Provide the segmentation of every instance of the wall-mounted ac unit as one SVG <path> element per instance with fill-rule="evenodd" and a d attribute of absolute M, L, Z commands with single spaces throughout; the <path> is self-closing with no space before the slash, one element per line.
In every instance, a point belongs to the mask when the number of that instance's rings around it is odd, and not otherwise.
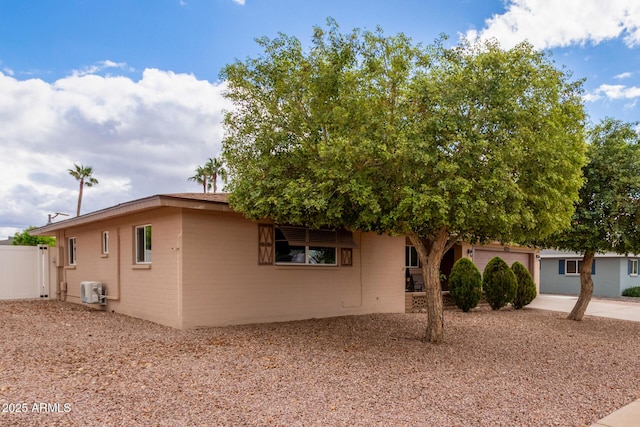
<path fill-rule="evenodd" d="M 106 295 L 103 294 L 103 287 L 101 282 L 89 281 L 81 281 L 81 299 L 83 303 L 94 304 L 106 302 Z"/>

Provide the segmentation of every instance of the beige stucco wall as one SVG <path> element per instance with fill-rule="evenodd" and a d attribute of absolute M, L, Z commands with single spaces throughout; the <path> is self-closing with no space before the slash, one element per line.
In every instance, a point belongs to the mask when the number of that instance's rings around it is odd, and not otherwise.
<path fill-rule="evenodd" d="M 359 247 L 353 250 L 353 266 L 258 266 L 258 224 L 247 220 L 237 213 L 163 207 L 117 218 L 66 229 L 58 233 L 57 261 L 59 282 L 66 283 L 66 302 L 81 303 L 80 282 L 85 281 L 100 281 L 107 287 L 107 306 L 90 305 L 95 308 L 124 314 L 179 328 L 279 321 L 381 312 L 404 312 L 404 239 L 367 233 L 354 233 L 354 239 Z M 152 224 L 152 264 L 136 265 L 134 259 L 134 227 L 147 224 Z M 68 266 L 67 241 L 69 237 L 76 237 L 76 266 Z M 102 231 L 109 231 L 109 255 L 101 255 Z"/>
<path fill-rule="evenodd" d="M 183 327 L 216 326 L 235 324 L 280 321 L 381 312 L 404 312 L 404 238 L 395 238 L 368 233 L 353 233 L 359 248 L 353 250 L 353 267 L 258 265 L 258 225 L 234 213 L 202 212 L 189 210 L 184 213 L 183 228 L 182 253 Z"/>
<path fill-rule="evenodd" d="M 181 225 L 181 211 L 176 208 L 164 208 L 139 213 L 122 218 L 71 228 L 59 233 L 58 238 L 60 249 L 57 257 L 63 262 L 64 267 L 60 268 L 62 282 L 66 282 L 67 292 L 66 301 L 80 303 L 80 282 L 85 281 L 100 281 L 107 287 L 107 305 L 106 309 L 174 327 L 180 327 L 180 297 L 178 276 L 179 254 L 175 249 L 179 244 Z M 134 258 L 134 227 L 147 224 L 152 224 L 152 263 L 148 265 L 136 265 Z M 67 241 L 71 237 L 76 237 L 76 267 L 68 266 Z M 109 255 L 101 255 L 102 231 L 109 231 Z M 99 304 L 91 307 L 100 308 Z"/>

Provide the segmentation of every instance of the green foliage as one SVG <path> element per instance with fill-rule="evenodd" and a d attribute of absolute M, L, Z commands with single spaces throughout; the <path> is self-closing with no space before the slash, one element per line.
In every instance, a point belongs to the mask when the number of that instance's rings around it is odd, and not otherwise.
<path fill-rule="evenodd" d="M 16 232 L 11 243 L 12 245 L 23 246 L 36 246 L 40 244 L 43 245 L 48 245 L 52 247 L 56 247 L 56 240 L 54 237 L 40 236 L 32 236 L 29 232 L 37 227 L 31 226 L 22 232 Z"/>
<path fill-rule="evenodd" d="M 204 166 L 198 166 L 195 170 L 195 174 L 187 179 L 193 181 L 199 184 L 203 185 L 203 193 L 207 192 L 213 188 L 213 192 L 217 194 L 217 180 L 219 176 L 224 184 L 226 184 L 228 177 L 227 172 L 221 159 L 216 157 L 217 158 L 209 158 Z"/>
<path fill-rule="evenodd" d="M 579 83 L 570 83 L 545 55 L 526 43 L 507 51 L 492 43 L 444 48 L 441 42 L 425 47 L 413 44 L 404 34 L 385 37 L 381 31 L 340 33 L 337 24 L 330 20 L 327 29 L 316 27 L 309 52 L 305 52 L 299 39 L 282 35 L 272 40 L 260 38 L 263 55 L 226 66 L 221 74 L 228 84 L 227 97 L 234 102 L 234 108 L 226 113 L 223 152 L 232 180 L 229 186 L 231 206 L 252 218 L 271 218 L 277 222 L 314 226 L 338 226 L 408 235 L 412 231 L 429 240 L 444 229 L 450 239 L 518 241 L 544 236 L 568 224 L 581 182 L 580 167 L 584 163 L 583 110 Z"/>
<path fill-rule="evenodd" d="M 537 294 L 535 282 L 527 268 L 521 263 L 516 261 L 511 268 L 517 279 L 517 288 L 513 300 L 511 301 L 514 308 L 521 309 L 526 305 L 530 304 L 535 298 Z"/>
<path fill-rule="evenodd" d="M 625 289 L 622 294 L 622 296 L 633 297 L 640 297 L 640 286 L 636 286 L 638 287 L 633 287 Z"/>
<path fill-rule="evenodd" d="M 482 296 L 482 289 L 481 291 L 482 279 L 481 274 L 478 269 L 472 261 L 466 258 L 462 258 L 455 262 L 450 274 L 449 281 L 449 287 L 450 293 L 457 307 L 467 312 L 471 309 L 476 307 Z"/>
<path fill-rule="evenodd" d="M 486 266 L 483 273 L 482 285 L 485 297 L 490 306 L 494 310 L 498 310 L 514 299 L 517 286 L 517 279 L 514 273 L 506 262 L 501 257 L 493 257 Z"/>
<path fill-rule="evenodd" d="M 548 245 L 560 249 L 583 253 L 589 251 L 597 253 L 611 251 L 622 254 L 640 252 L 640 246 L 640 161 L 640 137 L 635 130 L 635 124 L 607 118 L 591 129 L 588 134 L 589 143 L 587 152 L 588 162 L 583 168 L 584 182 L 579 191 L 580 198 L 575 204 L 575 211 L 572 218 L 571 227 L 549 238 Z"/>

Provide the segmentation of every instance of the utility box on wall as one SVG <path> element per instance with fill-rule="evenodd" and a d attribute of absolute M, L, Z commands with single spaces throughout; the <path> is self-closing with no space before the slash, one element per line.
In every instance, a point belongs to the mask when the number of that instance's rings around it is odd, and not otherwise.
<path fill-rule="evenodd" d="M 103 286 L 101 282 L 91 281 L 81 281 L 81 302 L 89 304 L 106 304 L 106 290 Z"/>

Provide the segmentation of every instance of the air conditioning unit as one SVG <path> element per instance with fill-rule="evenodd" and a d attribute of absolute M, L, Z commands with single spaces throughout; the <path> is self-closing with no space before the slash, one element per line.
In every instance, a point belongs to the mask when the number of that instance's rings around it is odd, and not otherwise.
<path fill-rule="evenodd" d="M 93 304 L 102 303 L 106 302 L 106 295 L 103 294 L 103 287 L 101 282 L 89 281 L 81 281 L 81 299 L 83 303 Z"/>

